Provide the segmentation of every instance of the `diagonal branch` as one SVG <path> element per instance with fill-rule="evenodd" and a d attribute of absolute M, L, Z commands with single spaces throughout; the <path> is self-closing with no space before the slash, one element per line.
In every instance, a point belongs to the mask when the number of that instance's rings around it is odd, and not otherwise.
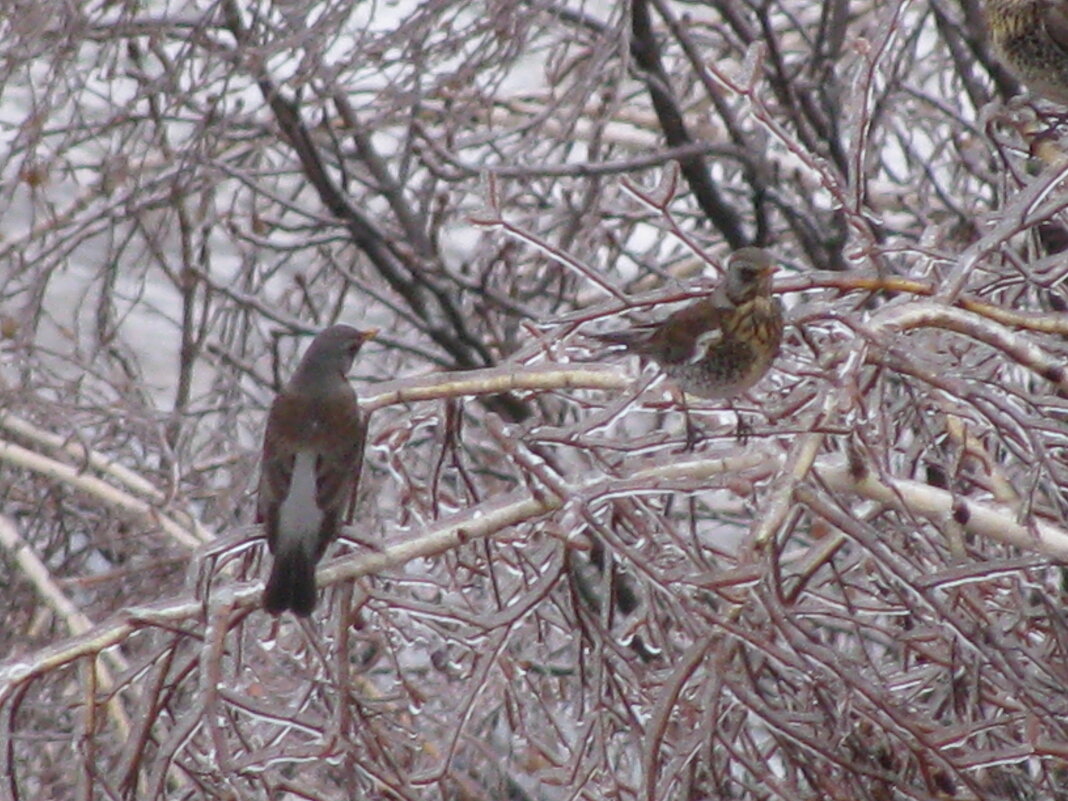
<path fill-rule="evenodd" d="M 687 128 L 677 101 L 671 89 L 670 81 L 660 59 L 659 50 L 652 27 L 647 0 L 635 0 L 632 4 L 632 35 L 631 50 L 636 62 L 643 72 L 643 77 L 668 145 L 676 149 L 694 142 Z M 737 249 L 750 243 L 744 232 L 738 212 L 724 200 L 710 174 L 701 153 L 679 157 L 678 163 L 704 214 L 718 228 L 732 248 Z"/>
<path fill-rule="evenodd" d="M 468 327 L 467 317 L 456 302 L 456 290 L 438 285 L 419 262 L 420 255 L 391 242 L 363 212 L 352 204 L 328 172 L 317 147 L 294 102 L 283 95 L 262 64 L 253 62 L 254 77 L 281 130 L 298 157 L 304 174 L 329 212 L 345 226 L 354 245 L 364 252 L 382 277 L 407 303 L 417 319 L 425 321 L 423 329 L 437 345 L 450 355 L 456 369 L 469 369 L 493 365 L 494 360 L 490 351 Z M 235 0 L 225 0 L 223 7 L 227 26 L 239 46 L 251 45 L 251 39 Z M 526 405 L 511 395 L 487 399 L 487 405 L 510 420 L 524 420 L 530 413 Z"/>

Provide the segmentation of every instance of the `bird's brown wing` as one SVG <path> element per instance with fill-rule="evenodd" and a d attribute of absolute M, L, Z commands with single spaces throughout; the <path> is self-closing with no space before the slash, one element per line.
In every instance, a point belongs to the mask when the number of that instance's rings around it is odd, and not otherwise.
<path fill-rule="evenodd" d="M 258 497 L 256 521 L 265 525 L 269 545 L 273 551 L 277 525 L 277 514 L 279 506 L 288 493 L 295 460 L 295 451 L 289 438 L 284 435 L 281 423 L 292 410 L 288 408 L 291 404 L 292 399 L 280 397 L 274 401 L 269 411 L 264 441 Z"/>
<path fill-rule="evenodd" d="M 699 335 L 721 328 L 733 310 L 721 304 L 716 297 L 709 297 L 698 301 L 683 308 L 668 316 L 643 345 L 645 353 L 657 357 L 660 362 L 666 364 L 680 364 L 690 360 Z"/>
<path fill-rule="evenodd" d="M 347 392 L 323 401 L 319 409 L 324 435 L 314 443 L 319 455 L 316 464 L 316 502 L 324 516 L 317 545 L 318 559 L 337 533 L 341 523 L 351 520 L 363 459 L 367 428 L 364 416 L 359 409 L 355 395 Z"/>
<path fill-rule="evenodd" d="M 732 310 L 714 295 L 682 308 L 660 322 L 641 323 L 626 329 L 591 335 L 597 339 L 612 344 L 623 345 L 635 354 L 666 364 L 685 363 L 691 356 L 698 335 L 710 329 L 719 328 Z"/>
<path fill-rule="evenodd" d="M 354 496 L 361 470 L 365 445 L 367 428 L 363 417 L 354 399 L 349 403 L 335 404 L 328 416 L 331 422 L 329 440 L 322 443 L 317 464 L 317 504 L 325 511 L 336 511 L 342 513 L 350 498 Z"/>
<path fill-rule="evenodd" d="M 1068 56 L 1068 3 L 1063 0 L 1049 0 L 1043 5 L 1042 14 L 1043 22 L 1050 39 Z"/>
<path fill-rule="evenodd" d="M 657 325 L 653 323 L 638 323 L 627 329 L 591 334 L 592 338 L 611 344 L 624 346 L 637 352 L 641 352 L 642 345 L 649 337 Z"/>

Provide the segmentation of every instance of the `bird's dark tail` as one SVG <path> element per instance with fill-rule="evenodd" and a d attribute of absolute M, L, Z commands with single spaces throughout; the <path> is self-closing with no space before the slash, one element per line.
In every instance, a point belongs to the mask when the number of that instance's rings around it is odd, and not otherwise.
<path fill-rule="evenodd" d="M 657 345 L 655 340 L 650 339 L 655 330 L 648 325 L 637 325 L 632 328 L 595 334 L 590 335 L 594 338 L 611 346 L 623 346 L 626 350 L 643 358 L 651 357 L 656 358 Z"/>
<path fill-rule="evenodd" d="M 264 606 L 267 612 L 277 616 L 288 609 L 298 616 L 307 617 L 312 613 L 317 601 L 317 591 L 315 581 L 315 562 L 303 548 L 299 547 L 276 554 L 264 594 Z"/>
<path fill-rule="evenodd" d="M 644 338 L 647 334 L 634 330 L 621 330 L 601 333 L 590 334 L 591 337 L 603 342 L 614 345 L 632 346 Z"/>

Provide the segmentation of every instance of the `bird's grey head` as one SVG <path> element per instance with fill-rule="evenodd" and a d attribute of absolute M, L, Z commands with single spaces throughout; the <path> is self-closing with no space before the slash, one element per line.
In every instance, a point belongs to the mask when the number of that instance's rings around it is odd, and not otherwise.
<path fill-rule="evenodd" d="M 317 335 L 308 348 L 292 378 L 291 385 L 295 388 L 319 386 L 338 377 L 344 379 L 351 367 L 355 357 L 364 343 L 377 334 L 377 329 L 362 330 L 343 324 L 338 324 L 325 329 Z"/>
<path fill-rule="evenodd" d="M 725 282 L 725 292 L 728 299 L 735 304 L 744 303 L 760 295 L 768 295 L 772 287 L 772 276 L 775 270 L 775 265 L 767 252 L 759 248 L 745 247 L 734 252 L 727 261 L 727 272 Z"/>

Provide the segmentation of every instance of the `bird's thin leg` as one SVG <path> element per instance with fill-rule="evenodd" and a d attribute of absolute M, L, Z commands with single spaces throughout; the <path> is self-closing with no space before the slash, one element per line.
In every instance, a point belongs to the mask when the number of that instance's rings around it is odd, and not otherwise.
<path fill-rule="evenodd" d="M 743 445 L 747 444 L 749 438 L 753 433 L 754 429 L 753 426 L 746 417 L 734 404 L 734 400 L 728 400 L 727 402 L 730 409 L 735 413 L 737 422 L 735 432 L 737 441 Z M 748 391 L 742 397 L 751 402 L 757 402 Z"/>
<path fill-rule="evenodd" d="M 671 393 L 684 415 L 686 433 L 684 446 L 679 452 L 688 452 L 693 451 L 695 447 L 700 441 L 704 439 L 704 434 L 694 423 L 685 394 L 683 391 L 673 387 Z"/>
<path fill-rule="evenodd" d="M 753 432 L 753 427 L 745 417 L 742 412 L 737 409 L 731 401 L 728 401 L 728 406 L 734 413 L 736 417 L 736 426 L 735 433 L 736 441 L 743 446 L 747 444 L 750 436 Z"/>

